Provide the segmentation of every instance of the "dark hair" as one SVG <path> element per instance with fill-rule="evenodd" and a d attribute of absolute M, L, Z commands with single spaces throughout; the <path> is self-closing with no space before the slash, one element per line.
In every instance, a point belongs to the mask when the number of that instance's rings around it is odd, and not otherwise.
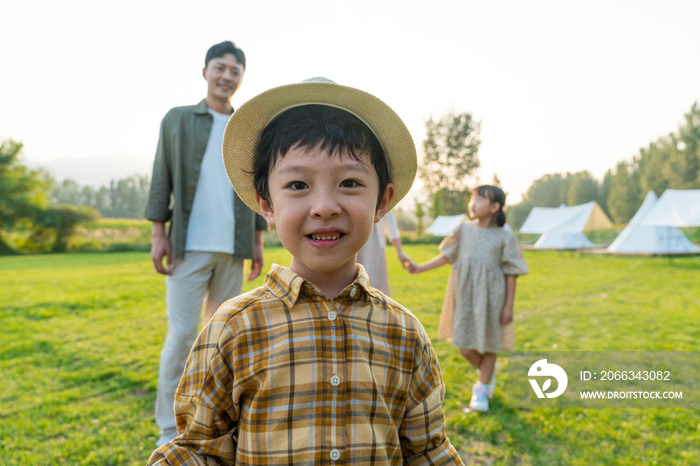
<path fill-rule="evenodd" d="M 490 185 L 482 185 L 470 191 L 473 196 L 475 194 L 489 199 L 491 203 L 496 202 L 500 203 L 500 209 L 495 215 L 495 220 L 498 226 L 501 227 L 506 223 L 506 217 L 503 208 L 505 204 L 506 195 L 502 189 L 496 186 Z"/>
<path fill-rule="evenodd" d="M 359 162 L 364 163 L 360 157 L 365 154 L 369 154 L 370 161 L 376 172 L 379 180 L 378 207 L 388 183 L 391 182 L 388 162 L 381 144 L 370 128 L 357 117 L 347 111 L 334 107 L 313 104 L 296 107 L 285 111 L 268 124 L 262 132 L 253 166 L 254 186 L 258 194 L 272 206 L 269 196 L 268 177 L 277 160 L 285 156 L 290 149 L 298 147 L 315 148 L 328 151 L 329 156 L 341 157 L 346 153 Z"/>
<path fill-rule="evenodd" d="M 223 57 L 226 54 L 233 54 L 238 62 L 245 70 L 246 64 L 245 53 L 240 49 L 236 47 L 234 43 L 230 41 L 225 41 L 214 45 L 208 49 L 205 59 L 205 69 L 208 65 L 209 61 L 215 58 Z"/>

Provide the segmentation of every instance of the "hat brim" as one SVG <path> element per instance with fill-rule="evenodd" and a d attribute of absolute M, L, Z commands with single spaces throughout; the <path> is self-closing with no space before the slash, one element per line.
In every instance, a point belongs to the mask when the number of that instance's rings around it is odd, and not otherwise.
<path fill-rule="evenodd" d="M 256 155 L 261 134 L 267 125 L 282 112 L 299 106 L 316 104 L 331 106 L 345 110 L 358 117 L 373 131 L 381 144 L 388 160 L 391 180 L 395 187 L 395 193 L 388 207 L 389 211 L 408 193 L 415 179 L 417 168 L 416 150 L 411 135 L 400 117 L 386 104 L 375 96 L 357 89 L 336 84 L 321 82 L 309 82 L 282 86 L 263 92 L 242 105 L 230 118 L 225 130 L 222 149 L 224 164 L 230 181 L 234 189 L 243 202 L 256 212 L 261 213 L 255 195 L 253 180 L 253 160 Z"/>

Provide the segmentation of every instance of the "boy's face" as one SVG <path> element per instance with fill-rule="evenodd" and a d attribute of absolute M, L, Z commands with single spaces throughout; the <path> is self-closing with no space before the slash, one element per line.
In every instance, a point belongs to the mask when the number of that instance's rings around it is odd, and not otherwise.
<path fill-rule="evenodd" d="M 293 255 L 291 269 L 306 278 L 319 273 L 330 273 L 355 267 L 355 254 L 366 244 L 375 223 L 383 217 L 394 192 L 394 185 L 389 183 L 377 210 L 377 198 L 379 187 L 379 180 L 367 154 L 361 157 L 363 164 L 358 162 L 349 155 L 329 156 L 328 152 L 314 148 L 296 147 L 289 150 L 285 156 L 277 161 L 268 178 L 269 196 L 272 203 L 272 210 L 267 202 L 257 197 L 263 216 L 271 225 L 275 225 L 282 245 Z"/>

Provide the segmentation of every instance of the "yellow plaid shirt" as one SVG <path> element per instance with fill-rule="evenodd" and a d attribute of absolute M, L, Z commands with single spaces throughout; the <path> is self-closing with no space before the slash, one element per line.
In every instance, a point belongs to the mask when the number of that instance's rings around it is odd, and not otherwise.
<path fill-rule="evenodd" d="M 434 465 L 463 464 L 444 432 L 445 420 L 441 410 L 444 388 L 437 357 L 426 333 L 416 317 L 394 301 L 370 286 L 365 269 L 358 265 L 358 278 L 337 297 L 329 301 L 316 286 L 284 267 L 274 264 L 261 287 L 226 302 L 200 334 L 188 359 L 175 399 L 175 410 L 179 436 L 153 453 L 148 465 L 266 465 L 270 464 L 397 465 Z"/>

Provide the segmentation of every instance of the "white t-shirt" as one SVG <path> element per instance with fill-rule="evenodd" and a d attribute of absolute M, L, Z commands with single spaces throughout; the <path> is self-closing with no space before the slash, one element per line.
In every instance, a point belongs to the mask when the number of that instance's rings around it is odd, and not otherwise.
<path fill-rule="evenodd" d="M 235 226 L 233 189 L 228 178 L 223 162 L 222 151 L 222 144 L 225 127 L 231 115 L 221 114 L 209 109 L 208 111 L 213 117 L 213 122 L 202 163 L 187 230 L 186 251 L 197 251 L 234 253 L 234 240 Z"/>

